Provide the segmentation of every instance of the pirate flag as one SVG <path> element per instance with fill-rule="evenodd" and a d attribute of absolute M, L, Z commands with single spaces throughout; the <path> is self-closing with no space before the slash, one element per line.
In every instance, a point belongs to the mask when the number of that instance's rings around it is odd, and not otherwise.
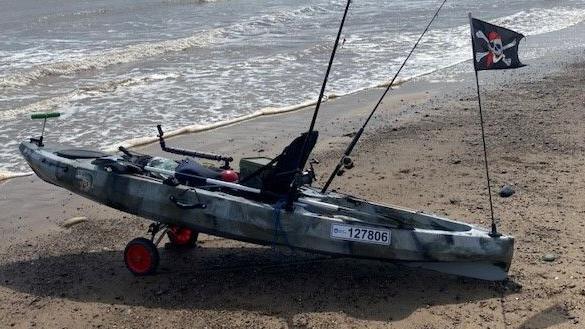
<path fill-rule="evenodd" d="M 472 42 L 474 59 L 474 66 L 476 71 L 484 70 L 517 68 L 525 66 L 520 61 L 518 57 L 518 44 L 524 35 L 508 29 L 498 26 L 470 17 L 471 23 Z"/>

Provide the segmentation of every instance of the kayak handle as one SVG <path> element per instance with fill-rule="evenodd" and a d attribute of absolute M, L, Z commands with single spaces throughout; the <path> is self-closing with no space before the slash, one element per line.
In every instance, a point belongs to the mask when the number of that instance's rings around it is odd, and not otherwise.
<path fill-rule="evenodd" d="M 190 209 L 204 209 L 206 208 L 206 204 L 201 203 L 191 204 L 187 204 L 182 202 L 178 200 L 177 199 L 175 196 L 171 195 L 169 198 L 171 202 L 173 202 L 178 208 L 187 210 Z"/>
<path fill-rule="evenodd" d="M 58 112 L 48 112 L 44 113 L 35 113 L 31 115 L 31 119 L 35 120 L 38 119 L 44 119 L 60 117 L 61 114 Z"/>

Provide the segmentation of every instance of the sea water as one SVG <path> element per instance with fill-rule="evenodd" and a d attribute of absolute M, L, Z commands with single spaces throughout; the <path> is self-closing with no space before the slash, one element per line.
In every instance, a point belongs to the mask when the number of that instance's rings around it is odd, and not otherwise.
<path fill-rule="evenodd" d="M 343 0 L 207 0 L 104 0 L 82 1 L 58 0 L 0 1 L 0 177 L 28 170 L 18 154 L 18 143 L 40 133 L 40 122 L 30 121 L 30 113 L 56 111 L 63 113 L 61 118 L 48 124 L 50 140 L 75 146 L 105 148 L 121 141 L 156 135 L 156 124 L 163 124 L 166 131 L 189 126 L 191 131 L 235 119 L 294 109 L 316 101 L 345 4 Z M 339 96 L 388 83 L 442 0 L 353 0 L 327 88 L 327 96 Z M 585 21 L 585 1 L 504 0 L 482 1 L 461 0 L 448 2 L 400 76 L 401 81 L 470 60 L 468 12 L 479 18 L 514 29 L 529 36 L 565 29 Z M 544 54 L 520 54 L 530 59 Z"/>

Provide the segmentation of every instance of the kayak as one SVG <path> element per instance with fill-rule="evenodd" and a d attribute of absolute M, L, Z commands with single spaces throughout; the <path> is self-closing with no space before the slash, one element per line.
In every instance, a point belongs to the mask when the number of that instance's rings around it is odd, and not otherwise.
<path fill-rule="evenodd" d="M 153 221 L 150 231 L 152 239 L 138 238 L 130 242 L 125 251 L 124 257 L 129 270 L 136 275 L 153 274 L 158 264 L 156 246 L 162 238 L 155 235 L 166 233 L 174 244 L 193 243 L 199 232 L 211 235 L 262 245 L 279 245 L 310 252 L 347 257 L 375 259 L 462 276 L 488 280 L 505 280 L 512 261 L 514 238 L 504 235 L 493 235 L 487 229 L 427 213 L 368 201 L 348 195 L 335 192 L 324 193 L 308 184 L 301 184 L 292 199 L 265 190 L 251 179 L 241 178 L 229 167 L 227 161 L 224 169 L 206 167 L 189 159 L 178 161 L 130 152 L 122 148 L 119 154 L 107 154 L 98 151 L 47 146 L 35 139 L 20 143 L 20 152 L 32 169 L 41 179 L 109 207 Z M 265 158 L 261 166 L 278 166 L 278 162 Z"/>

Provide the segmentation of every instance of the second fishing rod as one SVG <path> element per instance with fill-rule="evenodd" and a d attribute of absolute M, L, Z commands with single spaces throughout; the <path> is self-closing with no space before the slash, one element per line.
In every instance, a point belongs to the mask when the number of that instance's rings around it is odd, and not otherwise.
<path fill-rule="evenodd" d="M 332 182 L 343 166 L 351 166 L 352 163 L 349 157 L 363 133 L 365 129 L 381 104 L 383 100 L 393 85 L 398 76 L 420 42 L 423 37 L 429 29 L 431 25 L 436 18 L 443 7 L 447 0 L 443 0 L 441 4 L 414 45 L 405 59 L 395 74 L 385 90 L 361 127 L 354 136 L 338 163 L 326 182 L 321 191 L 321 193 L 326 193 Z"/>

